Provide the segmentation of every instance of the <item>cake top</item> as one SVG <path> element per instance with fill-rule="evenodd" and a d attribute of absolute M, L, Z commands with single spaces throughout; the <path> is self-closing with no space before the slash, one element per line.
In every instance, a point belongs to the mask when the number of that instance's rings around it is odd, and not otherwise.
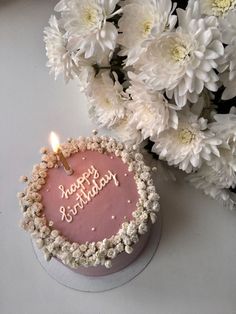
<path fill-rule="evenodd" d="M 48 172 L 47 182 L 40 191 L 44 208 L 44 212 L 47 219 L 53 227 L 60 231 L 69 241 L 81 243 L 102 241 L 103 239 L 108 238 L 117 233 L 123 223 L 133 219 L 132 213 L 136 208 L 136 204 L 139 198 L 133 172 L 128 172 L 128 166 L 122 162 L 121 158 L 115 156 L 115 154 L 102 154 L 97 151 L 86 150 L 85 152 L 79 152 L 67 158 L 68 161 L 73 170 L 73 174 L 69 176 L 65 174 L 64 168 L 52 169 Z"/>
<path fill-rule="evenodd" d="M 129 149 L 112 138 L 94 136 L 86 138 L 72 139 L 60 146 L 73 170 L 73 175 L 67 176 L 60 164 L 55 153 L 45 148 L 41 150 L 42 154 L 42 162 L 34 167 L 30 178 L 22 177 L 27 183 L 26 189 L 18 195 L 23 213 L 22 227 L 32 235 L 38 246 L 42 249 L 47 260 L 53 256 L 59 258 L 62 262 L 71 267 L 104 265 L 109 268 L 111 264 L 111 260 L 123 251 L 131 254 L 133 245 L 138 242 L 141 234 L 147 232 L 149 222 L 156 222 L 156 215 L 159 209 L 158 196 L 153 185 L 150 172 L 150 168 L 145 165 L 142 154 L 136 151 Z"/>

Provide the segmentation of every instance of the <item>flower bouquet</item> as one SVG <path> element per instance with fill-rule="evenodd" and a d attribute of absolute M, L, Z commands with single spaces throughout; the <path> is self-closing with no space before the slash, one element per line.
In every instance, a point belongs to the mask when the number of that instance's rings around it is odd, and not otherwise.
<path fill-rule="evenodd" d="M 188 181 L 212 197 L 223 201 L 232 209 L 236 207 L 233 195 L 236 185 L 236 93 L 236 0 L 192 0 L 181 2 L 181 6 L 169 0 L 61 0 L 55 7 L 58 16 L 51 16 L 49 26 L 45 28 L 45 40 L 49 66 L 56 76 L 63 74 L 66 82 L 78 77 L 81 88 L 88 98 L 89 113 L 99 126 L 114 130 L 121 139 L 129 145 L 136 145 L 148 139 L 152 145 L 151 150 L 162 160 L 186 172 Z"/>

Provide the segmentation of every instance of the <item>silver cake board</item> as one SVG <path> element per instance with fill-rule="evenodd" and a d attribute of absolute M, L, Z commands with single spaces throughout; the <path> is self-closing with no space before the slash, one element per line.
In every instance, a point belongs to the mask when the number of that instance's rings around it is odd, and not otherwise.
<path fill-rule="evenodd" d="M 118 272 L 108 275 L 99 277 L 95 277 L 85 276 L 73 271 L 54 258 L 49 262 L 45 260 L 41 251 L 37 247 L 33 240 L 32 242 L 34 251 L 38 261 L 46 272 L 50 275 L 49 276 L 55 280 L 59 283 L 67 287 L 84 292 L 101 292 L 113 289 L 121 286 L 129 282 L 144 270 L 151 261 L 157 250 L 161 236 L 162 223 L 161 214 L 159 213 L 157 222 L 152 226 L 151 234 L 149 239 L 147 245 L 138 258 L 128 266 L 122 270 Z"/>

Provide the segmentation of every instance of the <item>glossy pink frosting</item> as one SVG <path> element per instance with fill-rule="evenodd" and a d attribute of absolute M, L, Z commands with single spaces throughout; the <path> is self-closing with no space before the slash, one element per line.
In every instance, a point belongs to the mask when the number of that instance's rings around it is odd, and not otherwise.
<path fill-rule="evenodd" d="M 139 198 L 133 172 L 128 171 L 127 165 L 123 163 L 121 159 L 113 154 L 102 154 L 96 151 L 86 151 L 77 153 L 68 158 L 68 161 L 74 171 L 73 175 L 68 176 L 62 167 L 49 169 L 46 183 L 40 192 L 43 198 L 42 202 L 44 206 L 44 210 L 47 220 L 53 222 L 53 228 L 59 230 L 62 235 L 72 242 L 85 243 L 86 241 L 90 242 L 102 240 L 116 234 L 124 221 L 128 221 L 132 219 L 132 213 L 136 208 L 136 204 Z M 78 179 L 84 172 L 93 165 L 97 169 L 101 177 L 105 175 L 110 170 L 117 175 L 119 186 L 117 186 L 111 180 L 84 208 L 79 210 L 77 215 L 73 216 L 73 221 L 69 223 L 61 219 L 62 215 L 59 210 L 62 205 L 66 208 L 71 208 L 77 203 L 76 198 L 76 193 L 72 194 L 68 199 L 62 198 L 62 193 L 58 185 L 63 185 L 66 189 Z M 92 187 L 87 185 L 85 191 L 89 191 Z"/>

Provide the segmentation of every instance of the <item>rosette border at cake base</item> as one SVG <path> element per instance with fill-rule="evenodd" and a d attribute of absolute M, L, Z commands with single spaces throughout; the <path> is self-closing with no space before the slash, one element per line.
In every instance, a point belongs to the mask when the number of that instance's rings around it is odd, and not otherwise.
<path fill-rule="evenodd" d="M 41 251 L 37 246 L 33 240 L 32 245 L 37 259 L 40 264 L 50 277 L 55 280 L 60 284 L 73 289 L 84 292 L 88 292 L 92 293 L 108 291 L 122 286 L 126 284 L 139 275 L 149 264 L 155 256 L 160 242 L 162 231 L 162 215 L 161 210 L 157 216 L 157 220 L 156 224 L 152 227 L 146 247 L 144 249 L 134 262 L 118 272 L 109 275 L 98 277 L 84 276 L 77 272 L 65 266 L 57 260 L 53 259 L 49 264 L 45 259 Z"/>

